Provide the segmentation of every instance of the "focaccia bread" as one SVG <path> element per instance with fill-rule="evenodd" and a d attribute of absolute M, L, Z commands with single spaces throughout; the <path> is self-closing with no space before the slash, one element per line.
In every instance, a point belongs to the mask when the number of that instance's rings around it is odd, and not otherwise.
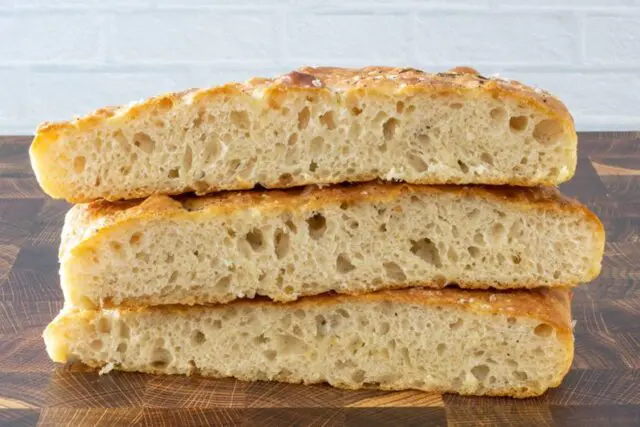
<path fill-rule="evenodd" d="M 563 198 L 555 189 L 535 188 L 439 186 L 371 183 L 337 187 L 224 193 L 205 197 L 180 197 L 154 196 L 143 201 L 99 202 L 74 206 L 65 219 L 60 253 L 61 283 L 67 302 L 80 307 L 209 303 L 259 295 L 282 301 L 328 292 L 359 293 L 382 289 L 416 286 L 441 287 L 454 282 L 465 288 L 519 288 L 569 286 L 592 280 L 599 272 L 604 246 L 604 230 L 596 216 L 577 202 Z"/>
<path fill-rule="evenodd" d="M 564 289 L 496 292 L 453 289 L 427 290 L 413 288 L 354 296 L 338 295 L 309 297 L 287 304 L 258 300 L 211 306 L 167 306 L 95 311 L 66 309 L 47 327 L 44 336 L 49 355 L 56 363 L 78 360 L 92 367 L 169 374 L 197 374 L 216 377 L 234 377 L 244 380 L 273 380 L 307 384 L 323 382 L 349 389 L 373 387 L 389 390 L 414 389 L 475 395 L 535 396 L 559 384 L 569 368 L 573 357 L 573 339 L 570 312 L 569 292 Z"/>
<path fill-rule="evenodd" d="M 359 69 L 305 67 L 276 78 L 254 78 L 247 82 L 167 94 L 121 107 L 108 107 L 69 122 L 43 123 L 38 129 L 30 151 L 32 165 L 40 185 L 48 195 L 78 203 L 103 198 L 110 200 L 139 198 L 157 194 L 173 195 L 191 191 L 202 194 L 219 190 L 247 189 L 259 185 L 269 188 L 385 179 L 425 184 L 505 184 L 525 186 L 554 185 L 569 179 L 575 171 L 577 139 L 572 118 L 563 104 L 547 92 L 504 79 L 484 77 L 465 67 L 442 73 L 428 73 L 410 68 L 370 67 Z"/>

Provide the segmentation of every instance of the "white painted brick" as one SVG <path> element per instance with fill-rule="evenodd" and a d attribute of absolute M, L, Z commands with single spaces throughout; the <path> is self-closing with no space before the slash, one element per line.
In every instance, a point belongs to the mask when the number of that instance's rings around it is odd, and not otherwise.
<path fill-rule="evenodd" d="M 120 62 L 136 63 L 143 62 L 215 62 L 236 61 L 244 63 L 272 63 L 276 52 L 276 35 L 277 27 L 274 14 L 248 11 L 231 13 L 224 11 L 200 10 L 179 10 L 160 10 L 149 12 L 136 12 L 128 14 L 117 14 L 114 18 L 110 54 L 110 58 Z"/>
<path fill-rule="evenodd" d="M 527 13 L 512 12 L 504 13 L 480 12 L 469 13 L 436 11 L 429 13 L 421 13 L 417 19 L 417 57 L 425 64 L 441 64 L 445 63 L 468 64 L 568 64 L 577 56 L 578 36 L 579 30 L 575 18 L 570 14 L 559 12 L 541 13 L 537 12 Z"/>
<path fill-rule="evenodd" d="M 408 17 L 401 14 L 377 14 L 355 13 L 342 14 L 330 13 L 291 14 L 288 18 L 288 33 L 286 38 L 287 50 L 287 59 L 291 62 L 303 65 L 337 64 L 350 65 L 393 64 L 403 64 L 407 62 L 409 48 L 408 35 Z"/>
<path fill-rule="evenodd" d="M 0 10 L 0 62 L 4 64 L 10 63 L 75 62 L 94 62 L 100 60 L 103 54 L 101 43 L 104 23 L 103 17 L 90 13 L 78 12 L 68 11 L 51 11 L 46 13 L 25 11 L 4 13 Z"/>
<path fill-rule="evenodd" d="M 493 5 L 500 6 L 505 6 L 532 9 L 538 7 L 572 9 L 579 9 L 606 8 L 616 6 L 627 6 L 632 5 L 634 0 L 530 0 L 526 1 L 518 0 L 491 0 Z"/>
<path fill-rule="evenodd" d="M 606 64 L 610 65 L 615 64 L 632 64 L 640 66 L 640 14 L 620 16 L 588 16 L 586 22 L 586 35 L 585 39 L 586 47 L 586 60 L 589 62 Z"/>

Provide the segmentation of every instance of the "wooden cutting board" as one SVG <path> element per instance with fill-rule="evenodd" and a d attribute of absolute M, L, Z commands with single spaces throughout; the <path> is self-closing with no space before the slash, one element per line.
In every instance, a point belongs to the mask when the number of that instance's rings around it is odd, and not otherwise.
<path fill-rule="evenodd" d="M 590 133 L 581 135 L 579 164 L 576 177 L 561 190 L 588 204 L 601 218 L 608 233 L 603 272 L 595 282 L 577 289 L 573 301 L 573 316 L 576 321 L 576 354 L 572 369 L 561 386 L 538 398 L 523 400 L 500 398 L 472 398 L 417 392 L 342 391 L 325 386 L 305 386 L 121 373 L 100 376 L 94 372 L 75 369 L 66 370 L 49 362 L 40 333 L 63 305 L 57 272 L 57 248 L 64 214 L 69 207 L 65 202 L 52 200 L 44 196 L 34 179 L 28 160 L 29 137 L 0 137 L 0 425 L 179 425 L 316 425 L 321 426 L 372 425 L 552 425 L 565 426 L 640 425 L 640 133 Z"/>

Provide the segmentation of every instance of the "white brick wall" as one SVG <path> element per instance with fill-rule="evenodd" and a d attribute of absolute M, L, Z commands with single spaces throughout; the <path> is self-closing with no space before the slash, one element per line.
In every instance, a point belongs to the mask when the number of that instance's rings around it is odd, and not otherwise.
<path fill-rule="evenodd" d="M 200 0 L 0 0 L 0 134 L 32 132 L 39 121 L 67 119 L 105 105 L 123 103 L 162 92 L 239 80 L 255 75 L 275 75 L 301 65 L 352 65 L 385 64 L 441 70 L 457 65 L 472 65 L 485 74 L 498 73 L 552 90 L 568 104 L 580 130 L 640 129 L 640 0 Z"/>

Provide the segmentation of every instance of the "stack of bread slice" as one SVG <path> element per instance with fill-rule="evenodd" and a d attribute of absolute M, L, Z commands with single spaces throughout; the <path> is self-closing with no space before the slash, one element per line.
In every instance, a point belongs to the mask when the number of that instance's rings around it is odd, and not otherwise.
<path fill-rule="evenodd" d="M 75 359 L 91 366 L 119 370 L 308 383 L 324 382 L 346 388 L 414 389 L 482 395 L 534 396 L 560 383 L 574 358 L 569 289 L 598 275 L 605 241 L 602 224 L 587 208 L 562 196 L 553 186 L 569 179 L 575 171 L 577 139 L 572 119 L 565 106 L 547 92 L 500 78 L 487 78 L 466 67 L 434 74 L 408 68 L 371 67 L 362 69 L 304 68 L 273 79 L 255 78 L 247 82 L 169 94 L 125 106 L 105 108 L 71 122 L 41 124 L 31 148 L 31 161 L 40 185 L 49 195 L 77 203 L 66 216 L 59 256 L 65 308 L 43 333 L 51 359 L 60 363 Z"/>

